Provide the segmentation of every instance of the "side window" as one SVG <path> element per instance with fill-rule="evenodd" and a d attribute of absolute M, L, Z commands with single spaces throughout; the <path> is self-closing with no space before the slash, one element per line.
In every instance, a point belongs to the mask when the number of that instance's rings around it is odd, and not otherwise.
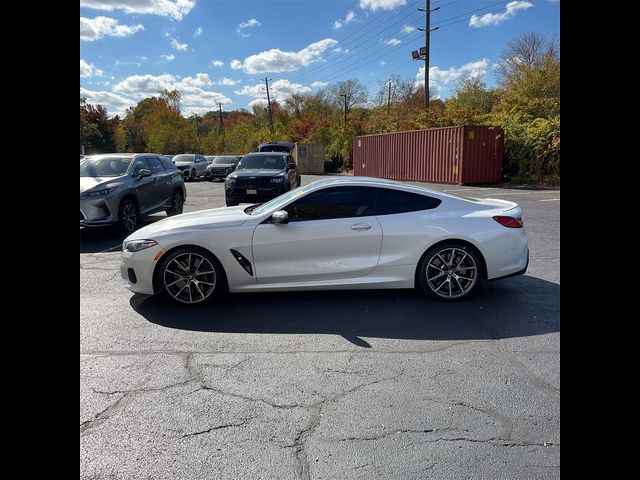
<path fill-rule="evenodd" d="M 196 156 L 196 162 L 202 162 L 206 160 L 202 157 L 198 156 Z"/>
<path fill-rule="evenodd" d="M 380 188 L 376 208 L 375 215 L 384 215 L 426 210 L 436 208 L 441 202 L 441 200 L 424 195 L 392 189 Z"/>
<path fill-rule="evenodd" d="M 156 157 L 147 157 L 147 159 L 151 168 L 152 175 L 153 174 L 157 174 L 164 173 L 165 169 L 161 161 Z"/>
<path fill-rule="evenodd" d="M 138 158 L 135 163 L 134 165 L 133 176 L 137 176 L 140 170 L 143 169 L 151 170 L 150 166 L 145 158 Z"/>
<path fill-rule="evenodd" d="M 289 215 L 289 221 L 300 221 L 357 217 L 373 215 L 373 209 L 375 202 L 376 192 L 375 188 L 359 187 L 333 187 L 314 192 L 292 203 L 285 208 Z"/>
<path fill-rule="evenodd" d="M 169 160 L 163 159 L 165 158 L 160 158 L 160 160 L 164 166 L 167 171 L 176 171 L 177 169 L 177 167 Z"/>

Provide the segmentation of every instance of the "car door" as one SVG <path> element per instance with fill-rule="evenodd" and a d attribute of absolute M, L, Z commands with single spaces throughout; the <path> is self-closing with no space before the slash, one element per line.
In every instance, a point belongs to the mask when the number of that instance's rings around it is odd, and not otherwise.
<path fill-rule="evenodd" d="M 172 196 L 172 186 L 171 173 L 167 172 L 160 159 L 154 156 L 150 156 L 146 158 L 150 166 L 155 183 L 153 194 L 153 209 L 171 206 Z"/>
<path fill-rule="evenodd" d="M 136 194 L 140 214 L 144 214 L 153 208 L 155 184 L 156 180 L 153 176 L 148 176 L 138 180 L 137 176 L 141 169 L 151 170 L 149 163 L 145 157 L 138 157 L 135 161 L 132 174 L 133 178 L 133 184 Z"/>
<path fill-rule="evenodd" d="M 289 214 L 289 224 L 272 224 L 269 219 L 255 227 L 252 244 L 257 284 L 298 283 L 322 280 L 334 280 L 364 276 L 372 272 L 377 266 L 382 245 L 382 227 L 372 211 L 375 201 L 375 190 L 361 187 L 333 187 L 313 192 L 294 201 L 284 208 Z"/>
<path fill-rule="evenodd" d="M 207 163 L 205 158 L 201 156 L 197 155 L 196 154 L 195 159 L 196 171 L 198 176 L 200 176 L 205 175 Z"/>

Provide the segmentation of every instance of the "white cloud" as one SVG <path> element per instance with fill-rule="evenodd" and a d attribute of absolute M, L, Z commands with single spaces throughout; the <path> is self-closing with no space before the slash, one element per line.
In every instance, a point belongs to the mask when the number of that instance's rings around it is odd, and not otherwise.
<path fill-rule="evenodd" d="M 359 0 L 359 7 L 364 10 L 370 9 L 374 13 L 377 9 L 381 9 L 387 11 L 392 9 L 398 6 L 402 6 L 406 4 L 406 0 Z"/>
<path fill-rule="evenodd" d="M 469 26 L 472 27 L 478 28 L 491 25 L 497 25 L 516 16 L 518 11 L 525 10 L 534 6 L 530 1 L 512 1 L 507 4 L 504 12 L 498 13 L 488 13 L 480 16 L 476 15 L 472 15 L 469 21 Z"/>
<path fill-rule="evenodd" d="M 99 10 L 112 11 L 116 9 L 123 10 L 128 13 L 147 14 L 152 14 L 171 17 L 176 20 L 180 20 L 191 11 L 195 4 L 195 0 L 80 0 L 80 6 Z"/>
<path fill-rule="evenodd" d="M 198 27 L 194 33 L 193 36 L 196 37 L 202 35 L 204 31 L 202 27 Z"/>
<path fill-rule="evenodd" d="M 338 29 L 342 27 L 343 25 L 347 25 L 355 21 L 357 14 L 353 11 L 349 10 L 351 11 L 348 11 L 344 19 L 345 20 L 340 19 L 336 20 L 333 24 L 333 29 Z"/>
<path fill-rule="evenodd" d="M 129 106 L 133 106 L 137 103 L 130 99 L 111 93 L 113 92 L 99 91 L 94 91 L 80 87 L 80 95 L 86 98 L 87 103 L 95 105 L 99 104 L 104 106 L 107 109 L 109 116 L 119 115 L 124 117 L 126 110 Z"/>
<path fill-rule="evenodd" d="M 196 106 L 182 107 L 181 110 L 183 116 L 189 118 L 187 117 L 191 117 L 195 114 L 201 116 L 211 111 L 215 111 L 217 113 L 218 109 L 216 104 L 215 106 L 211 106 L 201 107 Z"/>
<path fill-rule="evenodd" d="M 80 77 L 102 76 L 104 72 L 93 65 L 88 63 L 84 60 L 80 58 Z"/>
<path fill-rule="evenodd" d="M 436 66 L 429 68 L 429 87 L 441 90 L 444 86 L 454 82 L 464 75 L 471 77 L 480 78 L 487 74 L 489 63 L 488 59 L 484 59 L 462 65 L 460 68 L 450 67 L 449 69 L 443 70 Z M 416 76 L 416 85 L 424 85 L 424 66 L 420 67 Z"/>
<path fill-rule="evenodd" d="M 237 34 L 242 36 L 243 37 L 248 37 L 252 34 L 246 32 L 246 29 L 254 27 L 261 26 L 261 23 L 257 20 L 254 18 L 250 18 L 247 22 L 241 23 L 238 26 L 237 30 Z"/>
<path fill-rule="evenodd" d="M 225 77 L 224 77 L 215 83 L 218 85 L 224 85 L 231 86 L 235 85 L 241 81 L 237 80 L 236 80 Z"/>
<path fill-rule="evenodd" d="M 184 77 L 182 80 L 172 74 L 164 74 L 155 76 L 151 75 L 136 75 L 125 78 L 113 87 L 113 92 L 137 98 L 152 96 L 157 96 L 164 89 L 171 90 L 176 89 L 180 91 L 181 95 L 181 102 L 185 109 L 188 107 L 213 108 L 217 107 L 217 103 L 227 104 L 232 103 L 230 99 L 221 93 L 205 90 L 202 87 L 208 86 L 213 84 L 207 73 L 198 73 L 192 77 Z"/>
<path fill-rule="evenodd" d="M 240 61 L 236 59 L 235 59 L 230 62 L 230 67 L 235 70 L 241 69 L 243 67 L 243 63 Z"/>
<path fill-rule="evenodd" d="M 330 84 L 328 83 L 330 82 L 316 81 L 310 84 L 311 89 L 312 88 L 321 88 L 326 86 Z"/>
<path fill-rule="evenodd" d="M 384 60 L 380 60 L 379 63 L 379 64 L 384 66 L 385 64 L 386 66 L 386 62 Z"/>
<path fill-rule="evenodd" d="M 395 38 L 392 38 L 387 40 L 383 40 L 381 41 L 387 45 L 394 46 L 396 46 L 402 43 L 401 40 L 399 40 Z"/>
<path fill-rule="evenodd" d="M 409 25 L 404 25 L 401 31 L 407 34 L 409 34 L 415 31 L 416 29 L 416 27 Z"/>
<path fill-rule="evenodd" d="M 99 16 L 94 18 L 80 17 L 80 39 L 86 41 L 94 41 L 106 36 L 125 37 L 133 34 L 140 30 L 144 30 L 144 26 L 140 24 L 136 25 L 126 25 L 120 24 L 119 20 L 109 17 Z"/>
<path fill-rule="evenodd" d="M 340 53 L 349 53 L 349 48 L 337 47 L 333 49 L 333 52 Z"/>
<path fill-rule="evenodd" d="M 309 93 L 312 89 L 301 84 L 293 83 L 285 79 L 280 79 L 271 84 L 269 89 L 271 98 L 281 102 L 288 98 L 293 94 L 300 93 Z M 256 99 L 249 104 L 251 105 L 258 101 L 258 103 L 264 99 L 261 97 L 266 97 L 265 85 L 261 83 L 251 86 L 245 85 L 242 90 L 233 92 L 239 95 L 243 95 L 250 96 Z M 263 101 L 266 105 L 266 100 Z"/>
<path fill-rule="evenodd" d="M 266 51 L 247 57 L 241 65 L 245 73 L 252 74 L 268 72 L 272 72 L 276 73 L 294 71 L 320 60 L 322 55 L 325 51 L 338 43 L 335 39 L 325 39 L 311 44 L 297 52 L 288 51 L 286 52 L 279 49 L 273 49 Z M 237 68 L 233 66 L 234 60 L 231 66 Z M 237 64 L 238 68 L 240 63 Z"/>
<path fill-rule="evenodd" d="M 162 53 L 161 58 L 167 61 L 171 61 L 175 59 L 175 55 L 173 54 L 163 54 Z"/>
<path fill-rule="evenodd" d="M 212 66 L 217 67 L 223 67 L 225 63 L 219 60 L 214 60 L 211 62 Z"/>
<path fill-rule="evenodd" d="M 174 37 L 171 41 L 171 46 L 177 51 L 186 51 L 188 47 L 188 44 L 184 43 L 179 43 Z"/>
<path fill-rule="evenodd" d="M 176 88 L 189 87 L 198 87 L 209 86 L 213 84 L 213 83 L 210 79 L 208 74 L 204 73 L 197 73 L 195 77 L 184 77 L 180 82 L 176 84 Z"/>

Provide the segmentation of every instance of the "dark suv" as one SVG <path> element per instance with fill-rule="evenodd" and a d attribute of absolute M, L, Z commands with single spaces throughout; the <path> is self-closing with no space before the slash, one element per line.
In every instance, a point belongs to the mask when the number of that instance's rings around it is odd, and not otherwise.
<path fill-rule="evenodd" d="M 264 202 L 276 197 L 283 193 L 300 186 L 301 178 L 291 155 L 287 153 L 275 152 L 254 152 L 244 156 L 235 171 L 227 176 L 225 183 L 225 194 L 227 207 L 246 202 L 257 203 Z"/>

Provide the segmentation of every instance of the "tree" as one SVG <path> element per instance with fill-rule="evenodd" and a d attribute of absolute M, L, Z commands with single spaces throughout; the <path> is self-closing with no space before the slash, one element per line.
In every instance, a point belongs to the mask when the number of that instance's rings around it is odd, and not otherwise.
<path fill-rule="evenodd" d="M 116 148 L 115 129 L 120 118 L 109 119 L 105 106 L 97 105 L 87 104 L 86 99 L 81 97 L 80 102 L 80 144 L 85 146 L 86 153 L 107 153 L 114 152 Z"/>
<path fill-rule="evenodd" d="M 356 79 L 353 79 L 333 84 L 329 87 L 328 92 L 334 106 L 342 110 L 345 108 L 345 98 L 341 95 L 346 95 L 346 111 L 349 112 L 354 106 L 365 106 L 368 101 L 368 91 L 365 85 Z"/>

